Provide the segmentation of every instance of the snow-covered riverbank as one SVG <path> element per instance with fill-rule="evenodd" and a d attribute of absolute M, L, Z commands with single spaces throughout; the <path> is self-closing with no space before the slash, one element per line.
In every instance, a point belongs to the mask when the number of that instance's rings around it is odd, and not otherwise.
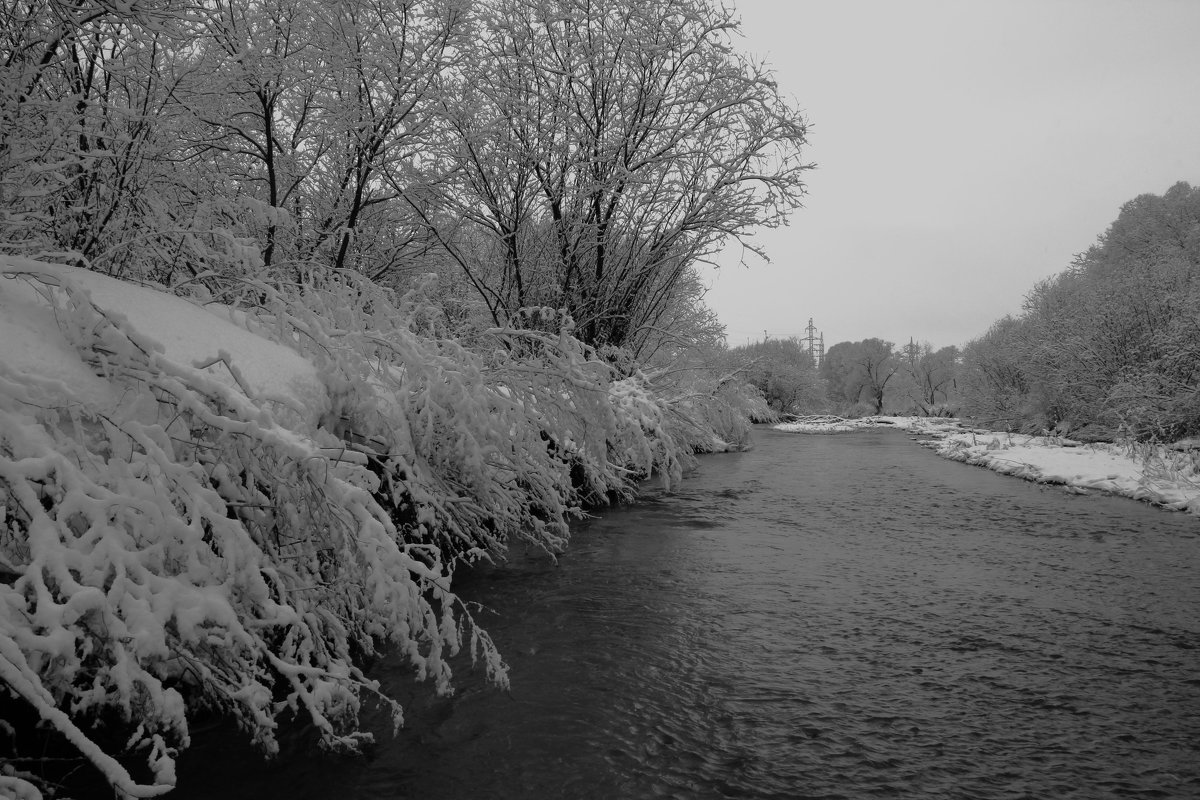
<path fill-rule="evenodd" d="M 486 332 L 488 345 L 471 350 L 442 326 L 443 312 L 418 286 L 399 296 L 347 271 L 312 276 L 302 290 L 211 274 L 174 292 L 71 267 L 0 255 L 0 689 L 46 722 L 46 735 L 74 747 L 97 771 L 87 779 L 125 797 L 163 794 L 176 784 L 175 758 L 190 742 L 189 726 L 199 708 L 234 718 L 263 752 L 275 752 L 279 717 L 299 715 L 337 752 L 355 752 L 372 737 L 358 728 L 360 707 L 367 698 L 402 722 L 402 708 L 358 667 L 363 658 L 394 651 L 438 695 L 452 688 L 451 658 L 462 652 L 495 686 L 507 685 L 507 666 L 451 583 L 458 564 L 502 557 L 510 541 L 558 552 L 585 505 L 634 498 L 638 479 L 651 473 L 678 476 L 692 449 L 713 449 L 741 437 L 745 419 L 699 391 L 655 388 L 643 373 L 623 377 L 570 333 L 498 328 Z M 37 735 L 1 721 L 0 796 L 35 797 L 58 776 L 12 772 L 9 763 L 42 765 Z M 89 726 L 96 718 L 112 724 L 101 739 Z M 237 308 L 220 301 L 243 296 Z"/>
<path fill-rule="evenodd" d="M 1083 443 L 1058 436 L 1034 436 L 972 428 L 955 419 L 907 417 L 872 417 L 850 420 L 824 415 L 776 425 L 776 429 L 788 432 L 815 434 L 842 433 L 868 428 L 889 427 L 908 431 L 944 457 L 1037 482 L 1063 485 L 1076 492 L 1097 491 L 1141 500 L 1170 509 L 1200 514 L 1200 453 L 1195 442 L 1170 445 Z"/>

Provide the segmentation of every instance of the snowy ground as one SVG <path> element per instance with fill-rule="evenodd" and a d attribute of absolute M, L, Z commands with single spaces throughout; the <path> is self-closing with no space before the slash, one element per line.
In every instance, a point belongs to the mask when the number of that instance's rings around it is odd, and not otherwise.
<path fill-rule="evenodd" d="M 838 433 L 877 427 L 889 427 L 908 431 L 944 457 L 1037 482 L 1062 485 L 1079 492 L 1098 491 L 1144 501 L 1167 508 L 1200 514 L 1200 450 L 1193 441 L 1172 446 L 1137 444 L 1085 444 L 1057 436 L 1035 436 L 997 432 L 965 427 L 960 421 L 941 418 L 897 417 L 873 417 L 850 420 L 824 415 L 776 425 L 776 429 L 788 432 L 815 434 Z"/>

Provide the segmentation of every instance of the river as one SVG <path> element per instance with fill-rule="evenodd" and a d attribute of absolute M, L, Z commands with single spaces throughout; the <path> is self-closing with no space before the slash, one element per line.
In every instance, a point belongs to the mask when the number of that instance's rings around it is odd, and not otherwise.
<path fill-rule="evenodd" d="M 606 512 L 575 527 L 570 550 L 556 564 L 525 553 L 466 578 L 459 590 L 489 607 L 479 615 L 511 665 L 511 693 L 490 690 L 465 666 L 454 698 L 428 699 L 400 664 L 383 662 L 374 674 L 408 706 L 408 725 L 394 739 L 380 717 L 368 719 L 381 741 L 367 760 L 312 756 L 291 736 L 280 758 L 266 765 L 248 757 L 238 737 L 200 732 L 181 764 L 179 798 L 861 798 L 1065 798 L 1200 797 L 1200 521 L 1118 498 L 1074 495 L 944 460 L 894 430 L 807 437 L 761 429 L 750 452 L 712 456 L 673 494 L 651 491 L 643 503 Z"/>

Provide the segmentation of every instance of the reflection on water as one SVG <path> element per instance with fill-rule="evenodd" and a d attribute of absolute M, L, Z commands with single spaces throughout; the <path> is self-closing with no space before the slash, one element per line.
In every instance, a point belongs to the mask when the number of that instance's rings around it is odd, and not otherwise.
<path fill-rule="evenodd" d="M 754 452 L 709 457 L 681 490 L 577 525 L 570 551 L 556 565 L 530 555 L 468 577 L 461 591 L 490 607 L 479 616 L 511 664 L 512 692 L 488 690 L 466 665 L 455 697 L 429 700 L 398 663 L 379 664 L 375 675 L 408 706 L 406 729 L 393 739 L 383 718 L 372 720 L 381 742 L 368 760 L 313 758 L 294 736 L 270 766 L 251 760 L 234 737 L 201 735 L 181 766 L 179 797 L 311 798 L 908 797 L 1200 797 L 1200 522 L 1121 499 L 1076 496 L 942 460 L 893 431 L 808 438 L 762 430 Z"/>

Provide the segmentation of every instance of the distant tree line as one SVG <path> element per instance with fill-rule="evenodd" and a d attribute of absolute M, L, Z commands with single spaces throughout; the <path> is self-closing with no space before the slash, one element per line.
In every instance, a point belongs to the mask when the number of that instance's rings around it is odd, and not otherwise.
<path fill-rule="evenodd" d="M 928 343 L 911 342 L 898 348 L 891 342 L 877 338 L 837 343 L 829 348 L 818 366 L 812 353 L 796 338 L 776 338 L 732 348 L 729 353 L 747 381 L 762 393 L 771 409 L 778 414 L 832 413 L 855 416 L 889 413 L 904 415 L 946 415 L 953 412 L 957 398 L 956 387 L 959 353 L 954 346 L 936 349 Z"/>
<path fill-rule="evenodd" d="M 929 343 L 910 342 L 898 349 L 892 342 L 876 338 L 870 338 L 856 342 L 841 342 L 829 348 L 821 365 L 821 373 L 827 382 L 828 397 L 834 408 L 845 414 L 855 415 L 891 413 L 897 414 L 942 415 L 950 413 L 954 392 L 958 350 L 952 346 L 935 350 Z"/>

